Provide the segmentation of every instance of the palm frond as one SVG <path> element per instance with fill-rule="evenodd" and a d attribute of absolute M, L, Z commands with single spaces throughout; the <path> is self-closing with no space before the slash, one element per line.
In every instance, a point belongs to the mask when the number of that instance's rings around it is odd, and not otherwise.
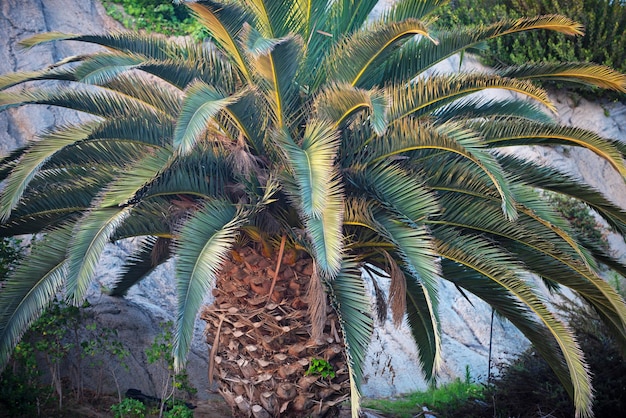
<path fill-rule="evenodd" d="M 401 21 L 407 19 L 418 19 L 424 21 L 428 21 L 432 19 L 429 15 L 436 10 L 448 2 L 448 0 L 422 0 L 418 1 L 412 0 L 402 0 L 394 2 L 388 11 L 383 12 L 382 19 L 385 21 Z"/>
<path fill-rule="evenodd" d="M 408 43 L 387 61 L 383 74 L 384 80 L 395 80 L 399 85 L 410 81 L 438 63 L 456 54 L 476 46 L 489 40 L 519 32 L 534 30 L 550 30 L 570 35 L 582 35 L 582 29 L 581 25 L 565 17 L 557 15 L 548 15 L 529 18 L 523 18 L 515 20 L 504 20 L 491 25 L 474 28 L 463 28 L 451 32 L 447 31 L 440 31 L 436 33 L 438 44 L 420 40 Z"/>
<path fill-rule="evenodd" d="M 366 31 L 360 31 L 351 36 L 339 41 L 334 47 L 326 58 L 324 66 L 326 71 L 319 72 L 329 79 L 338 82 L 347 83 L 353 86 L 369 88 L 377 84 L 380 76 L 379 68 L 389 54 L 406 40 L 416 35 L 428 36 L 427 28 L 420 21 L 411 19 L 396 23 L 390 23 L 373 27 Z"/>
<path fill-rule="evenodd" d="M 538 63 L 498 69 L 496 73 L 504 77 L 523 79 L 535 79 L 543 81 L 557 81 L 576 82 L 591 86 L 623 92 L 626 92 L 626 75 L 618 72 L 609 67 L 592 63 Z"/>
<path fill-rule="evenodd" d="M 573 397 L 576 409 L 584 414 L 590 411 L 593 398 L 590 375 L 584 360 L 583 355 L 570 330 L 551 313 L 531 288 L 519 275 L 521 271 L 520 267 L 508 253 L 502 251 L 485 240 L 476 236 L 470 237 L 448 231 L 444 234 L 440 234 L 436 239 L 437 251 L 443 257 L 477 271 L 510 292 L 532 311 L 548 330 L 556 341 L 566 363 L 570 374 L 569 379 L 573 387 Z M 557 373 L 559 369 L 551 365 Z"/>
<path fill-rule="evenodd" d="M 182 109 L 178 118 L 174 132 L 173 144 L 175 149 L 179 154 L 184 155 L 190 154 L 200 140 L 202 135 L 209 127 L 213 119 L 222 109 L 238 100 L 240 94 L 228 96 L 201 81 L 198 81 L 189 86 L 185 93 L 185 97 L 182 104 Z"/>
<path fill-rule="evenodd" d="M 299 99 L 299 90 L 294 82 L 301 56 L 303 47 L 301 38 L 294 36 L 276 39 L 264 37 L 248 25 L 244 34 L 244 42 L 246 46 L 246 51 L 254 68 L 260 79 L 259 83 L 261 90 L 265 92 L 278 128 L 281 128 L 290 122 L 288 116 L 293 114 L 294 108 Z"/>
<path fill-rule="evenodd" d="M 64 225 L 48 233 L 40 241 L 36 241 L 32 247 L 28 263 L 21 264 L 4 284 L 0 296 L 0 349 L 0 370 L 4 369 L 14 348 L 28 328 L 30 324 L 38 318 L 57 293 L 61 290 L 65 276 L 65 263 L 67 244 L 71 239 L 72 233 L 72 225 Z"/>
<path fill-rule="evenodd" d="M 440 325 L 439 321 L 433 320 L 433 314 L 432 309 L 438 305 L 429 300 L 430 296 L 425 287 L 415 280 L 406 280 L 407 319 L 413 337 L 418 348 L 418 354 L 422 371 L 428 381 L 434 382 L 436 378 L 436 374 L 442 360 L 441 356 Z"/>
<path fill-rule="evenodd" d="M 518 145 L 567 145 L 585 147 L 606 161 L 625 178 L 626 176 L 626 167 L 622 154 L 613 142 L 604 138 L 593 132 L 581 128 L 561 126 L 554 124 L 540 124 L 525 120 L 519 121 L 508 120 L 504 121 L 493 121 L 489 123 L 475 124 L 474 128 L 479 129 L 484 136 L 485 143 L 492 147 L 500 147 Z"/>
<path fill-rule="evenodd" d="M 496 75 L 475 73 L 460 74 L 437 75 L 421 78 L 407 86 L 402 86 L 391 89 L 391 95 L 389 113 L 390 122 L 404 118 L 410 115 L 417 117 L 427 114 L 466 96 L 491 89 L 500 89 L 512 91 L 532 99 L 545 106 L 555 112 L 555 107 L 551 102 L 545 90 L 528 81 L 503 78 Z"/>
<path fill-rule="evenodd" d="M 245 79 L 250 79 L 250 73 L 245 56 L 239 42 L 240 32 L 243 27 L 245 22 L 250 20 L 251 16 L 244 9 L 233 3 L 218 3 L 211 1 L 203 0 L 187 4 L 201 23 L 202 23 L 215 43 L 232 61 Z"/>
<path fill-rule="evenodd" d="M 73 304 L 77 306 L 83 302 L 89 285 L 106 244 L 118 226 L 129 216 L 131 211 L 130 207 L 99 209 L 90 211 L 75 225 L 70 243 L 72 250 L 68 255 L 67 297 Z"/>
<path fill-rule="evenodd" d="M 358 89 L 348 84 L 340 84 L 327 87 L 317 94 L 313 106 L 316 112 L 316 118 L 333 123 L 335 127 L 340 127 L 354 114 L 362 110 L 366 110 L 372 128 L 376 134 L 381 135 L 385 132 L 387 127 L 386 110 L 387 105 L 385 96 L 381 91 L 375 90 L 368 90 Z"/>
<path fill-rule="evenodd" d="M 89 84 L 101 85 L 109 82 L 121 74 L 126 72 L 136 67 L 145 61 L 145 57 L 130 54 L 112 53 L 100 53 L 86 59 L 75 69 L 74 74 L 77 81 Z"/>
<path fill-rule="evenodd" d="M 157 237 L 148 237 L 143 241 L 138 249 L 124 264 L 122 276 L 115 283 L 113 288 L 108 295 L 120 297 L 126 295 L 127 291 L 170 257 L 170 240 Z"/>
<path fill-rule="evenodd" d="M 162 60 L 171 57 L 172 52 L 181 49 L 175 42 L 159 35 L 142 33 L 129 31 L 100 35 L 96 34 L 92 35 L 79 35 L 56 32 L 51 32 L 38 34 L 24 40 L 20 41 L 19 45 L 25 48 L 29 48 L 49 42 L 63 40 L 69 40 L 90 43 L 103 46 L 109 49 L 127 53 L 143 55 L 149 58 Z"/>
<path fill-rule="evenodd" d="M 220 268 L 230 249 L 235 243 L 239 229 L 247 220 L 245 214 L 237 210 L 230 202 L 216 200 L 208 202 L 191 216 L 178 232 L 179 236 L 175 246 L 178 307 L 174 348 L 175 370 L 179 370 L 184 366 L 190 346 L 196 317 L 200 306 L 209 289 L 213 286 Z"/>
<path fill-rule="evenodd" d="M 538 164 L 532 161 L 523 160 L 510 155 L 499 156 L 502 166 L 526 183 L 539 188 L 572 197 L 585 203 L 599 214 L 612 227 L 622 234 L 626 233 L 626 212 L 621 208 L 608 200 L 602 193 L 575 177 L 556 168 Z"/>
<path fill-rule="evenodd" d="M 159 148 L 150 153 L 148 153 L 132 162 L 113 182 L 108 185 L 102 196 L 100 205 L 104 207 L 122 205 L 126 204 L 161 172 L 166 169 L 171 162 L 172 156 L 171 150 L 164 148 Z"/>
<path fill-rule="evenodd" d="M 11 172 L 6 182 L 3 192 L 0 196 L 0 219 L 5 222 L 13 209 L 17 205 L 30 181 L 36 176 L 39 170 L 47 161 L 50 158 L 61 149 L 75 143 L 86 139 L 97 126 L 97 123 L 90 123 L 80 126 L 71 126 L 57 129 L 56 131 L 43 136 L 41 140 L 33 144 L 22 157 L 19 162 Z"/>
<path fill-rule="evenodd" d="M 477 97 L 469 96 L 446 105 L 432 112 L 432 116 L 434 123 L 442 123 L 454 120 L 473 120 L 487 118 L 491 120 L 502 118 L 508 118 L 513 117 L 541 123 L 552 123 L 553 119 L 550 115 L 546 114 L 545 110 L 535 103 L 522 100 L 507 100 L 505 101 L 490 99 L 486 97 Z"/>
<path fill-rule="evenodd" d="M 130 114 L 146 114 L 155 118 L 154 114 L 158 115 L 161 111 L 144 102 L 112 91 L 91 87 L 93 88 L 59 89 L 47 91 L 42 89 L 35 91 L 25 91 L 17 93 L 0 92 L 0 111 L 28 104 L 36 104 L 57 106 L 104 117 L 122 117 Z"/>
<path fill-rule="evenodd" d="M 65 81 L 76 81 L 73 70 L 54 68 L 52 69 L 48 69 L 37 71 L 33 71 L 5 74 L 0 77 L 0 91 L 24 83 L 32 81 L 50 80 Z"/>
<path fill-rule="evenodd" d="M 339 272 L 329 285 L 331 303 L 337 313 L 346 348 L 350 377 L 351 399 L 352 416 L 357 416 L 360 408 L 360 387 L 362 380 L 364 363 L 373 330 L 373 321 L 370 313 L 371 309 L 362 277 L 357 263 L 349 257 L 345 257 Z"/>

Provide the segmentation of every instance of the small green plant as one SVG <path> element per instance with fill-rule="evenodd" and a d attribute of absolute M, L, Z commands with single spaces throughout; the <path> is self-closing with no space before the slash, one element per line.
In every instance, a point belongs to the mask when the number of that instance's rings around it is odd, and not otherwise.
<path fill-rule="evenodd" d="M 182 404 L 176 404 L 168 410 L 164 412 L 163 417 L 166 418 L 193 418 L 194 415 L 192 410 L 187 407 L 186 405 Z"/>
<path fill-rule="evenodd" d="M 142 418 L 146 416 L 146 407 L 143 403 L 138 400 L 130 398 L 125 398 L 120 402 L 111 406 L 111 410 L 114 414 L 114 418 Z"/>
<path fill-rule="evenodd" d="M 171 330 L 174 325 L 169 321 L 161 326 L 164 330 L 161 334 L 157 335 L 151 346 L 146 349 L 148 364 L 153 364 L 160 368 L 162 373 L 162 378 L 160 384 L 160 396 L 161 402 L 158 413 L 160 418 L 164 416 L 165 405 L 169 402 L 173 401 L 175 396 L 189 398 L 198 392 L 190 383 L 185 369 L 178 373 L 174 373 L 174 360 L 172 355 L 173 339 L 173 335 Z"/>
<path fill-rule="evenodd" d="M 319 375 L 325 378 L 329 378 L 331 379 L 335 377 L 335 373 L 332 365 L 327 361 L 323 359 L 316 358 L 312 358 L 310 362 L 308 370 L 304 374 L 308 376 L 311 375 Z"/>
<path fill-rule="evenodd" d="M 94 322 L 85 325 L 85 329 L 89 332 L 88 339 L 82 341 L 81 344 L 82 351 L 81 355 L 90 359 L 90 365 L 99 369 L 99 375 L 98 384 L 96 388 L 96 396 L 101 395 L 102 391 L 103 374 L 105 369 L 103 358 L 106 357 L 115 361 L 109 363 L 107 369 L 115 383 L 119 400 L 122 401 L 121 392 L 119 384 L 118 373 L 120 369 L 128 370 L 128 366 L 124 360 L 130 356 L 130 352 L 119 339 L 117 330 L 105 327 L 100 327 Z"/>

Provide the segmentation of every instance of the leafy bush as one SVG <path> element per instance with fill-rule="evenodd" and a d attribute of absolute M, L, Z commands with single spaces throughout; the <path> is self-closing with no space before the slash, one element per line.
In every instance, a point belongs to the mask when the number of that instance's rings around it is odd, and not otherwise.
<path fill-rule="evenodd" d="M 141 402 L 137 400 L 130 398 L 125 398 L 119 403 L 111 406 L 111 410 L 114 414 L 114 418 L 142 418 L 146 416 L 146 406 Z"/>
<path fill-rule="evenodd" d="M 162 33 L 166 35 L 189 35 L 199 38 L 204 38 L 204 33 L 201 26 L 191 15 L 188 8 L 171 0 L 104 0 L 103 3 L 109 15 L 120 22 L 126 27 L 130 29 L 143 30 L 150 32 Z"/>
<path fill-rule="evenodd" d="M 613 67 L 626 72 L 626 3 L 618 0 L 565 0 L 557 2 L 550 0 L 527 1 L 521 0 L 483 0 L 478 2 L 471 0 L 452 0 L 441 15 L 439 22 L 442 27 L 452 27 L 460 25 L 472 26 L 491 23 L 504 18 L 514 18 L 547 14 L 562 14 L 584 25 L 586 35 L 574 38 L 548 31 L 538 31 L 526 32 L 514 37 L 501 37 L 491 44 L 487 55 L 490 64 L 524 64 L 528 62 L 559 61 L 588 61 Z"/>

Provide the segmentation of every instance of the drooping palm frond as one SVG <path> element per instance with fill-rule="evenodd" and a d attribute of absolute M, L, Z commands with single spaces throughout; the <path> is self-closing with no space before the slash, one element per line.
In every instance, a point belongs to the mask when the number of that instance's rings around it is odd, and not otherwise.
<path fill-rule="evenodd" d="M 114 287 L 109 291 L 109 295 L 119 297 L 125 296 L 128 290 L 151 272 L 166 260 L 168 259 L 171 253 L 169 245 L 169 240 L 152 236 L 143 241 L 136 252 L 127 260 L 123 267 L 123 272 L 120 278 L 115 283 Z"/>
<path fill-rule="evenodd" d="M 331 303 L 338 314 L 340 325 L 345 342 L 350 374 L 351 400 L 352 416 L 358 416 L 360 401 L 360 387 L 363 375 L 363 366 L 373 329 L 373 321 L 369 313 L 369 301 L 361 275 L 358 262 L 346 258 L 342 262 L 341 270 L 329 284 Z"/>
<path fill-rule="evenodd" d="M 36 320 L 63 286 L 65 274 L 67 243 L 71 240 L 72 225 L 64 225 L 49 233 L 40 241 L 36 242 L 33 246 L 29 258 L 29 263 L 20 265 L 13 273 L 0 292 L 0 356 L 0 364 L 6 364 L 14 348 L 31 323 Z"/>
<path fill-rule="evenodd" d="M 565 387 L 573 387 L 572 393 L 577 410 L 590 412 L 591 408 L 592 389 L 589 373 L 581 351 L 576 342 L 571 331 L 550 312 L 529 285 L 518 276 L 521 271 L 520 266 L 505 252 L 495 247 L 489 242 L 478 237 L 472 237 L 447 232 L 437 237 L 437 244 L 438 252 L 445 258 L 477 271 L 514 295 L 526 306 L 549 331 L 552 339 L 556 341 L 567 366 L 569 383 Z M 567 377 L 558 374 L 561 368 L 558 363 L 551 365 L 561 380 Z M 545 345 L 545 340 L 533 341 L 535 345 Z"/>
<path fill-rule="evenodd" d="M 237 209 L 230 202 L 217 200 L 208 202 L 191 216 L 178 232 L 180 237 L 175 244 L 178 304 L 178 310 L 176 326 L 177 330 L 174 342 L 175 366 L 176 370 L 180 370 L 185 364 L 193 333 L 195 318 L 204 297 L 215 281 L 218 272 L 229 250 L 235 243 L 238 229 L 247 221 L 245 214 Z"/>

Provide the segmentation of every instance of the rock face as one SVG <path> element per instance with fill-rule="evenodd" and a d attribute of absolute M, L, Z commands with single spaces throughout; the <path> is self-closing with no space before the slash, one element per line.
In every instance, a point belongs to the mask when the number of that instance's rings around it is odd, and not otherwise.
<path fill-rule="evenodd" d="M 99 272 L 89 293 L 89 299 L 93 306 L 88 310 L 100 326 L 118 330 L 119 337 L 131 351 L 128 372 L 119 371 L 122 392 L 130 386 L 158 396 L 160 372 L 147 365 L 145 350 L 161 331 L 160 324 L 174 319 L 176 310 L 173 268 L 171 264 L 163 266 L 133 289 L 124 300 L 103 295 L 101 288 L 110 286 L 121 266 L 123 257 L 133 245 L 133 241 L 109 246 L 99 268 Z M 0 32 L 4 35 L 0 41 L 0 74 L 42 68 L 65 56 L 89 52 L 85 45 L 72 42 L 47 45 L 28 52 L 20 51 L 16 45 L 19 40 L 34 34 L 50 31 L 88 33 L 121 30 L 120 26 L 108 18 L 98 0 L 0 0 Z M 491 309 L 473 297 L 468 301 L 450 285 L 444 284 L 441 290 L 441 307 L 443 351 L 442 381 L 464 376 L 467 369 L 473 378 L 485 379 L 488 373 L 488 356 L 490 339 L 492 344 L 493 364 L 505 361 L 528 346 L 519 332 L 509 324 L 496 319 L 491 327 Z M 389 320 L 377 327 L 366 363 L 364 393 L 369 396 L 388 396 L 424 388 L 426 384 L 421 375 L 416 347 L 406 326 L 396 329 Z M 528 155 L 540 162 L 565 168 L 604 190 L 609 197 L 626 209 L 626 188 L 622 179 L 594 155 L 586 151 L 561 149 L 535 148 Z M 575 102 L 564 93 L 555 93 L 555 98 L 562 122 L 594 130 L 603 135 L 626 141 L 626 107 L 617 103 L 607 103 L 602 106 L 582 100 Z M 78 120 L 82 116 L 61 110 L 41 106 L 0 113 L 0 155 L 23 144 L 51 126 Z M 191 383 L 198 388 L 200 397 L 207 397 L 207 348 L 202 336 L 203 323 L 198 321 L 188 368 Z M 445 63 L 451 71 L 458 69 L 458 60 L 452 59 Z M 109 379 L 106 384 L 114 390 L 114 383 Z M 466 59 L 464 65 L 479 65 Z"/>

